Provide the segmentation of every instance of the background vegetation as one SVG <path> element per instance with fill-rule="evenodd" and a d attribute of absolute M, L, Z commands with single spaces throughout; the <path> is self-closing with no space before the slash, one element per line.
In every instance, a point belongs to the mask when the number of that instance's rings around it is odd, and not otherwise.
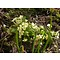
<path fill-rule="evenodd" d="M 35 52 L 39 52 L 37 53 L 42 52 L 52 52 L 50 53 L 55 52 L 60 52 L 60 36 L 59 34 L 59 38 L 55 39 L 56 38 L 52 39 L 50 38 L 52 37 L 50 33 L 52 32 L 50 31 L 54 31 L 57 32 L 57 30 L 60 34 L 60 9 L 54 8 L 23 8 L 25 9 L 21 8 L 1 8 L 0 11 L 0 52 L 4 52 L 3 53 L 7 52 L 11 53 L 10 52 L 12 53 L 23 52 L 29 53 L 32 52 L 30 53 Z M 11 35 L 7 32 L 9 28 L 10 30 L 11 26 L 15 26 L 14 25 L 12 21 L 13 19 L 20 16 L 21 15 L 25 16 L 23 17 L 25 18 L 21 20 L 23 20 L 27 19 L 28 21 L 28 22 L 32 23 L 32 21 L 35 25 L 35 22 L 38 27 L 42 25 L 42 27 L 43 25 L 45 30 L 43 31 L 47 34 L 48 34 L 49 39 L 48 37 L 47 42 L 45 38 L 45 40 L 43 40 L 43 44 L 41 47 L 40 42 L 42 41 L 35 41 L 33 40 L 29 42 L 28 41 L 26 42 L 22 42 L 21 44 L 21 41 L 18 42 L 19 39 L 17 38 L 18 36 L 17 37 L 18 34 L 16 30 L 15 29 L 11 30 L 14 32 L 15 30 L 16 34 L 14 33 L 11 34 Z M 33 30 L 31 30 L 31 34 L 34 34 L 34 37 L 35 37 L 35 33 L 33 33 Z M 48 24 L 50 24 L 51 25 L 49 29 L 47 25 Z M 48 29 L 48 32 L 46 32 L 46 29 Z M 17 26 L 13 27 L 16 28 L 16 27 Z M 52 25 L 52 29 L 51 27 Z M 37 33 L 39 33 L 38 31 Z M 50 39 L 50 43 L 49 41 Z"/>

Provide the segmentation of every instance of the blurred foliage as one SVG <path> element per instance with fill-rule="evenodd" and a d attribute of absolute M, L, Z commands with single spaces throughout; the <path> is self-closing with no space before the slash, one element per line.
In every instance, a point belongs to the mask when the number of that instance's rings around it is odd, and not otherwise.
<path fill-rule="evenodd" d="M 14 34 L 12 36 L 9 36 L 6 31 L 8 28 L 14 24 L 11 22 L 15 17 L 19 17 L 21 15 L 25 16 L 30 21 L 34 22 L 33 22 L 38 24 L 38 23 L 33 21 L 34 20 L 36 21 L 37 20 L 39 22 L 39 26 L 42 23 L 43 23 L 42 20 L 44 20 L 45 19 L 46 21 L 45 22 L 47 22 L 47 24 L 50 22 L 50 16 L 52 12 L 52 25 L 53 25 L 53 27 L 52 30 L 55 30 L 55 31 L 60 30 L 60 9 L 59 8 L 52 8 L 52 10 L 50 10 L 50 8 L 0 8 L 0 52 L 17 52 L 15 50 L 16 49 L 15 43 L 13 38 L 14 38 Z M 15 31 L 15 30 L 12 30 L 12 31 Z M 27 50 L 29 50 L 28 48 Z M 12 51 L 9 51 L 12 50 Z M 41 20 L 41 22 L 40 21 Z M 46 23 L 45 24 L 46 25 Z M 8 51 L 7 50 L 8 49 Z M 11 49 L 9 50 L 9 49 Z M 43 19 L 42 19 L 43 18 Z M 28 44 L 29 44 L 29 43 Z M 29 45 L 30 46 L 30 45 Z"/>

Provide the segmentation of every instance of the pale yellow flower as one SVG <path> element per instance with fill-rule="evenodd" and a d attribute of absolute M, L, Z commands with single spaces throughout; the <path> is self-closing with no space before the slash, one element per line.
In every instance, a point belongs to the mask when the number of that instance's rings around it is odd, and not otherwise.
<path fill-rule="evenodd" d="M 20 20 L 16 20 L 16 24 L 20 24 L 22 21 Z"/>
<path fill-rule="evenodd" d="M 32 21 L 32 24 L 31 22 L 32 26 L 36 26 L 35 25 Z"/>
<path fill-rule="evenodd" d="M 25 27 L 28 27 L 28 23 L 25 23 Z"/>
<path fill-rule="evenodd" d="M 28 23 L 24 23 L 23 21 L 22 26 L 23 30 L 26 30 L 27 26 L 28 28 Z"/>
<path fill-rule="evenodd" d="M 43 29 L 45 28 L 41 25 L 40 28 Z"/>
<path fill-rule="evenodd" d="M 57 31 L 55 35 L 55 36 L 58 40 L 59 36 L 59 32 Z"/>
<path fill-rule="evenodd" d="M 36 35 L 36 40 L 37 40 L 41 39 L 43 35 L 38 34 L 40 35 Z"/>
<path fill-rule="evenodd" d="M 22 19 L 23 17 L 23 15 L 20 15 L 19 19 Z"/>
<path fill-rule="evenodd" d="M 47 24 L 48 28 L 49 27 L 51 26 L 52 28 L 51 24 Z"/>
<path fill-rule="evenodd" d="M 24 38 L 23 42 L 24 41 L 25 42 L 29 39 Z"/>
<path fill-rule="evenodd" d="M 50 24 L 47 24 L 48 27 L 50 27 Z"/>
<path fill-rule="evenodd" d="M 4 27 L 7 27 L 5 26 L 7 25 L 3 24 Z"/>
<path fill-rule="evenodd" d="M 48 34 L 46 34 L 46 41 L 48 38 Z"/>
<path fill-rule="evenodd" d="M 52 36 L 54 36 L 55 32 L 53 31 L 51 31 Z"/>
<path fill-rule="evenodd" d="M 26 22 L 29 20 L 25 19 L 25 23 Z"/>
<path fill-rule="evenodd" d="M 23 27 L 25 23 L 23 21 L 22 23 Z"/>
<path fill-rule="evenodd" d="M 24 31 L 19 31 L 19 38 L 21 38 L 21 37 L 24 33 Z"/>

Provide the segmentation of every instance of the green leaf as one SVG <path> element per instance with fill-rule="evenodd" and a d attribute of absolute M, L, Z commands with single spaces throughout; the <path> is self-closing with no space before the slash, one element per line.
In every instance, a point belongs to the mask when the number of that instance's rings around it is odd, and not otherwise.
<path fill-rule="evenodd" d="M 16 32 L 16 28 L 11 28 L 11 33 L 15 33 Z"/>

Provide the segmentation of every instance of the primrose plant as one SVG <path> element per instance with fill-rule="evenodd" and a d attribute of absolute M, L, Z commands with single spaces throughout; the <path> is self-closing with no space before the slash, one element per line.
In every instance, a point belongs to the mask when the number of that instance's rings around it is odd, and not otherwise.
<path fill-rule="evenodd" d="M 31 43 L 32 42 L 33 43 L 32 48 L 32 52 L 35 52 L 35 51 L 36 50 L 36 52 L 37 52 L 41 52 L 40 51 L 41 46 L 45 45 L 43 48 L 43 52 L 48 44 L 47 45 L 45 41 L 48 41 L 51 36 L 51 39 L 58 38 L 59 38 L 59 33 L 54 31 L 50 31 L 50 35 L 49 32 L 49 30 L 45 28 L 43 28 L 45 27 L 40 25 L 39 27 L 36 23 L 31 22 L 33 23 L 30 23 L 24 16 L 20 15 L 20 17 L 16 17 L 12 20 L 13 24 L 8 30 L 7 29 L 8 34 L 13 35 L 11 34 L 15 33 L 15 38 L 18 51 L 18 52 L 22 52 L 22 47 L 21 49 L 22 43 L 23 42 L 30 42 Z M 49 29 L 50 24 L 46 25 L 48 26 Z M 35 44 L 37 47 L 36 49 L 35 48 Z"/>

